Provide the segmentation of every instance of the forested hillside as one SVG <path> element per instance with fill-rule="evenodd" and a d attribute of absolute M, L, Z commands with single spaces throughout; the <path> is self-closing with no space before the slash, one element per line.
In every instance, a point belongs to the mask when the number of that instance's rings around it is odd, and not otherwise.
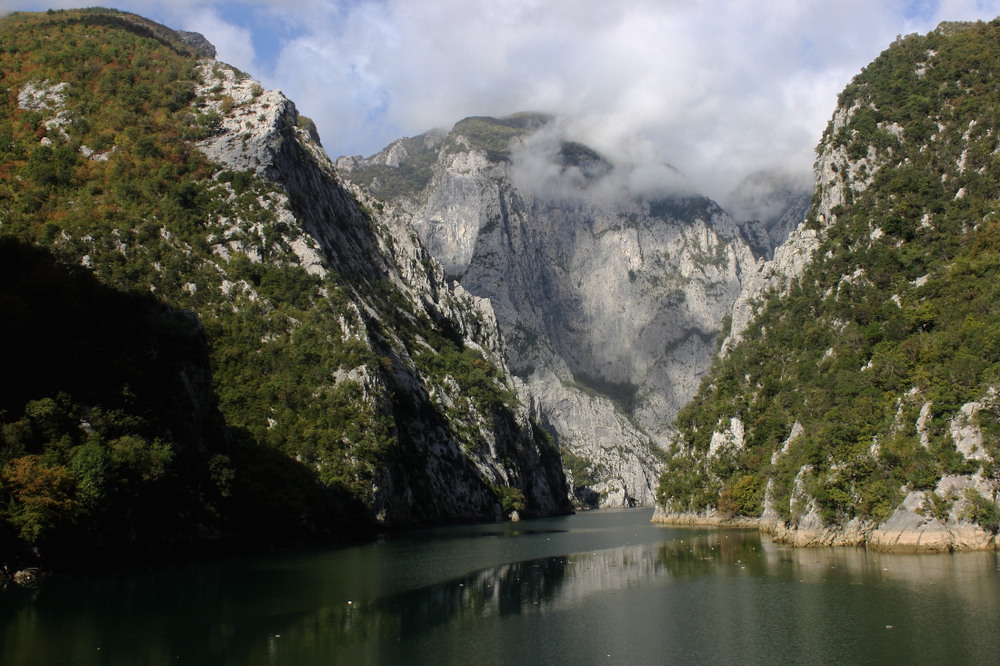
<path fill-rule="evenodd" d="M 11 14 L 0 22 L 0 339 L 5 369 L 0 398 L 0 550 L 9 553 L 31 545 L 84 558 L 120 547 L 148 548 L 228 538 L 280 543 L 288 539 L 344 537 L 371 526 L 568 511 L 558 453 L 513 397 L 504 365 L 492 348 L 496 334 L 488 311 L 449 289 L 435 264 L 406 232 L 381 226 L 338 182 L 318 143 L 316 128 L 285 99 L 216 60 L 206 42 L 113 9 Z"/>
<path fill-rule="evenodd" d="M 896 41 L 848 85 L 818 148 L 816 197 L 807 226 L 819 233 L 819 245 L 804 272 L 769 294 L 739 343 L 715 363 L 694 401 L 677 418 L 680 432 L 659 488 L 659 502 L 667 518 L 759 518 L 779 533 L 811 532 L 798 541 L 871 543 L 892 547 L 901 530 L 950 532 L 943 547 L 963 547 L 957 528 L 966 529 L 976 543 L 991 543 L 1000 523 L 996 499 L 1000 454 L 1000 296 L 997 270 L 1000 265 L 1000 20 L 987 24 L 944 24 L 926 36 L 911 35 Z"/>

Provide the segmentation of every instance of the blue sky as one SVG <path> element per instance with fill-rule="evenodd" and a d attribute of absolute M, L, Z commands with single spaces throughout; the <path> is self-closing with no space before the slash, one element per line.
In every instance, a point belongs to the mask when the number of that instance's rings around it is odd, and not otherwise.
<path fill-rule="evenodd" d="M 449 125 L 468 115 L 502 115 L 527 109 L 564 115 L 568 134 L 621 161 L 671 163 L 692 178 L 705 192 L 718 198 L 740 177 L 756 169 L 778 167 L 809 174 L 816 144 L 831 114 L 840 89 L 898 35 L 931 30 L 942 20 L 990 20 L 1000 15 L 1000 0 L 768 0 L 634 0 L 618 3 L 594 0 L 119 0 L 112 6 L 146 16 L 175 28 L 202 32 L 218 47 L 219 58 L 253 75 L 269 88 L 281 88 L 317 125 L 329 154 L 372 154 L 394 139 Z M 39 10 L 80 6 L 80 2 L 0 0 L 0 10 Z"/>

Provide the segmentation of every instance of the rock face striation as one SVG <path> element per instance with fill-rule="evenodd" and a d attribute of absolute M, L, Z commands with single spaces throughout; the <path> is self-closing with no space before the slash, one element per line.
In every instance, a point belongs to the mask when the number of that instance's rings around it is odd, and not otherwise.
<path fill-rule="evenodd" d="M 801 275 L 818 244 L 818 233 L 803 224 L 810 209 L 810 198 L 791 176 L 758 172 L 747 177 L 727 198 L 727 208 L 739 219 L 750 220 L 743 225 L 750 230 L 748 236 L 755 241 L 754 246 L 759 257 L 755 264 L 747 267 L 742 276 L 741 290 L 732 307 L 729 329 L 719 347 L 723 354 L 739 339 L 769 291 L 785 289 L 787 285 Z M 830 201 L 820 201 L 821 216 L 832 207 Z"/>
<path fill-rule="evenodd" d="M 208 158 L 228 169 L 248 171 L 279 186 L 287 197 L 278 202 L 279 219 L 305 232 L 300 243 L 291 245 L 302 265 L 317 271 L 331 270 L 348 281 L 355 319 L 344 332 L 379 355 L 382 367 L 360 366 L 346 373 L 361 384 L 375 411 L 389 414 L 395 425 L 391 434 L 401 452 L 379 471 L 370 490 L 370 502 L 380 522 L 393 524 L 556 514 L 569 511 L 558 454 L 541 430 L 530 422 L 530 413 L 514 401 L 477 403 L 465 394 L 469 387 L 447 373 L 435 378 L 414 359 L 413 343 L 429 347 L 419 334 L 411 342 L 401 330 L 391 302 L 378 297 L 379 292 L 397 292 L 408 304 L 408 316 L 420 319 L 432 330 L 442 330 L 461 347 L 482 358 L 478 361 L 491 375 L 489 388 L 498 395 L 511 390 L 513 381 L 503 360 L 496 320 L 488 303 L 447 282 L 441 266 L 430 256 L 412 230 L 393 217 L 373 218 L 364 208 L 374 205 L 362 192 L 342 185 L 312 125 L 299 117 L 293 104 L 278 91 L 264 91 L 256 82 L 213 60 L 201 63 L 202 94 L 215 90 L 207 107 L 221 114 L 219 130 L 198 145 Z"/>
<path fill-rule="evenodd" d="M 696 193 L 675 170 L 659 164 L 657 188 L 639 188 L 637 168 L 613 164 L 588 147 L 562 137 L 554 120 L 529 113 L 506 118 L 468 118 L 450 129 L 398 141 L 371 158 L 340 158 L 336 166 L 351 180 L 385 202 L 384 217 L 412 227 L 444 269 L 470 293 L 490 300 L 505 340 L 505 358 L 516 378 L 520 398 L 557 437 L 581 503 L 603 506 L 652 505 L 659 466 L 658 451 L 669 436 L 673 415 L 690 399 L 709 364 L 723 320 L 740 291 L 744 274 L 758 263 L 747 239 L 757 221 L 740 226 L 716 203 Z"/>
<path fill-rule="evenodd" d="M 983 63 L 1000 62 L 997 38 L 1000 22 L 943 25 L 927 35 L 900 38 L 845 89 L 818 149 L 813 204 L 808 216 L 768 260 L 747 271 L 720 359 L 697 396 L 678 416 L 678 431 L 660 481 L 656 521 L 755 524 L 781 542 L 796 545 L 861 545 L 882 550 L 929 552 L 997 548 L 1000 520 L 997 373 L 1000 351 L 991 341 L 1000 328 L 994 312 L 997 202 L 991 194 L 1000 178 L 994 157 L 998 149 L 996 117 L 981 111 L 997 104 L 996 86 Z"/>

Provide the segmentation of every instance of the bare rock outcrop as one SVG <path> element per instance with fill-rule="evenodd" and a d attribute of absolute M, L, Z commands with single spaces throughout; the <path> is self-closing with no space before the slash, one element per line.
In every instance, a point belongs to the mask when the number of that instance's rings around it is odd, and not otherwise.
<path fill-rule="evenodd" d="M 391 420 L 400 453 L 384 465 L 368 499 L 379 522 L 395 524 L 545 515 L 571 511 L 557 451 L 531 421 L 529 411 L 512 400 L 485 404 L 472 401 L 453 377 L 421 368 L 414 358 L 431 345 L 420 335 L 399 330 L 394 321 L 404 320 L 406 328 L 433 327 L 482 357 L 477 368 L 492 375 L 490 391 L 513 393 L 513 380 L 502 357 L 502 337 L 488 300 L 449 283 L 440 264 L 427 252 L 414 230 L 392 216 L 374 214 L 380 204 L 355 187 L 343 183 L 321 145 L 313 126 L 280 91 L 265 90 L 255 81 L 212 59 L 201 61 L 200 113 L 218 116 L 216 130 L 198 144 L 205 155 L 231 172 L 249 172 L 279 186 L 268 203 L 283 234 L 274 236 L 289 241 L 288 251 L 309 271 L 331 272 L 346 286 L 353 315 L 342 320 L 343 335 L 371 350 L 381 361 L 377 368 L 362 364 L 340 379 L 357 383 L 369 408 Z M 220 252 L 240 250 L 221 240 Z"/>
<path fill-rule="evenodd" d="M 599 495 L 600 506 L 652 505 L 660 466 L 657 450 L 670 437 L 673 415 L 692 397 L 714 353 L 722 323 L 757 260 L 743 230 L 720 206 L 683 186 L 653 194 L 628 191 L 627 166 L 611 164 L 589 148 L 534 131 L 546 121 L 520 116 L 507 119 L 466 119 L 447 134 L 437 132 L 396 142 L 372 158 L 339 158 L 344 177 L 386 200 L 384 218 L 397 218 L 412 227 L 433 256 L 469 293 L 490 300 L 505 341 L 505 358 L 518 383 L 520 397 L 556 437 L 561 447 L 581 460 L 589 471 L 589 490 Z M 511 138 L 505 143 L 491 143 L 496 132 Z"/>

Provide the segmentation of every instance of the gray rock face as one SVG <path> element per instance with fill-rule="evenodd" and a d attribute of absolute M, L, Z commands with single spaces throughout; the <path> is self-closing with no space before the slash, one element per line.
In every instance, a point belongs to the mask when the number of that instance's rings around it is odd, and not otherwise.
<path fill-rule="evenodd" d="M 205 58 L 215 59 L 217 53 L 216 48 L 203 34 L 197 32 L 185 31 L 175 31 L 177 38 L 182 42 L 193 48 L 200 55 Z"/>
<path fill-rule="evenodd" d="M 293 104 L 279 92 L 263 90 L 258 83 L 215 61 L 202 61 L 202 110 L 218 112 L 222 118 L 217 131 L 198 145 L 207 156 L 226 169 L 252 172 L 282 188 L 272 211 L 283 231 L 274 233 L 307 271 L 329 271 L 349 293 L 349 315 L 342 316 L 340 333 L 371 350 L 380 363 L 364 363 L 330 380 L 356 382 L 369 409 L 391 421 L 396 446 L 367 498 L 378 519 L 388 525 L 557 514 L 571 511 L 557 450 L 531 420 L 528 409 L 511 402 L 483 404 L 464 395 L 457 379 L 446 372 L 430 372 L 415 361 L 418 354 L 432 347 L 425 337 L 435 335 L 458 340 L 461 347 L 481 355 L 479 362 L 493 391 L 513 393 L 513 382 L 500 353 L 501 336 L 490 303 L 446 282 L 444 270 L 426 251 L 413 230 L 391 215 L 375 219 L 369 211 L 379 205 L 358 189 L 342 184 L 309 123 L 302 123 Z M 402 318 L 412 331 L 404 333 L 393 324 Z M 253 262 L 261 259 L 239 247 Z"/>
<path fill-rule="evenodd" d="M 743 332 L 756 315 L 765 295 L 772 290 L 784 293 L 794 280 L 800 277 L 820 244 L 824 231 L 834 220 L 832 209 L 843 203 L 844 190 L 848 185 L 842 174 L 859 171 L 861 167 L 843 154 L 824 151 L 817 162 L 814 173 L 818 198 L 816 217 L 820 224 L 819 230 L 807 227 L 803 221 L 810 208 L 809 197 L 800 192 L 794 182 L 759 174 L 750 177 L 729 196 L 730 206 L 748 216 L 758 215 L 763 219 L 758 232 L 761 242 L 776 242 L 767 254 L 770 258 L 762 257 L 753 265 L 747 267 L 741 291 L 732 307 L 730 330 L 720 346 L 723 355 L 740 341 Z M 845 122 L 838 111 L 833 124 Z"/>
<path fill-rule="evenodd" d="M 801 276 L 821 240 L 820 233 L 802 225 L 790 233 L 786 242 L 775 249 L 773 260 L 761 260 L 749 267 L 743 277 L 742 289 L 732 307 L 730 332 L 722 342 L 721 351 L 724 354 L 740 341 L 742 334 L 756 315 L 765 295 L 771 290 L 784 291 L 793 279 Z"/>
<path fill-rule="evenodd" d="M 555 434 L 561 446 L 584 461 L 601 506 L 652 505 L 659 469 L 656 448 L 668 440 L 671 420 L 693 394 L 712 357 L 722 321 L 741 289 L 743 274 L 757 262 L 740 226 L 716 203 L 685 190 L 646 192 L 630 190 L 633 175 L 579 144 L 537 141 L 532 133 L 523 131 L 505 151 L 482 146 L 482 136 L 463 133 L 464 121 L 445 137 L 438 133 L 397 142 L 370 159 L 342 158 L 337 162 L 349 180 L 366 184 L 377 197 L 389 192 L 387 213 L 413 227 L 435 259 L 471 293 L 490 300 L 506 342 L 505 357 L 518 382 L 520 397 Z M 398 185 L 422 167 L 426 169 L 408 191 Z M 666 166 L 661 172 L 668 178 L 680 178 Z"/>
<path fill-rule="evenodd" d="M 743 227 L 756 253 L 769 259 L 773 257 L 773 250 L 784 243 L 795 228 L 805 219 L 810 207 L 812 182 L 803 182 L 787 174 L 768 172 L 755 172 L 744 179 L 725 199 L 724 207 Z"/>

